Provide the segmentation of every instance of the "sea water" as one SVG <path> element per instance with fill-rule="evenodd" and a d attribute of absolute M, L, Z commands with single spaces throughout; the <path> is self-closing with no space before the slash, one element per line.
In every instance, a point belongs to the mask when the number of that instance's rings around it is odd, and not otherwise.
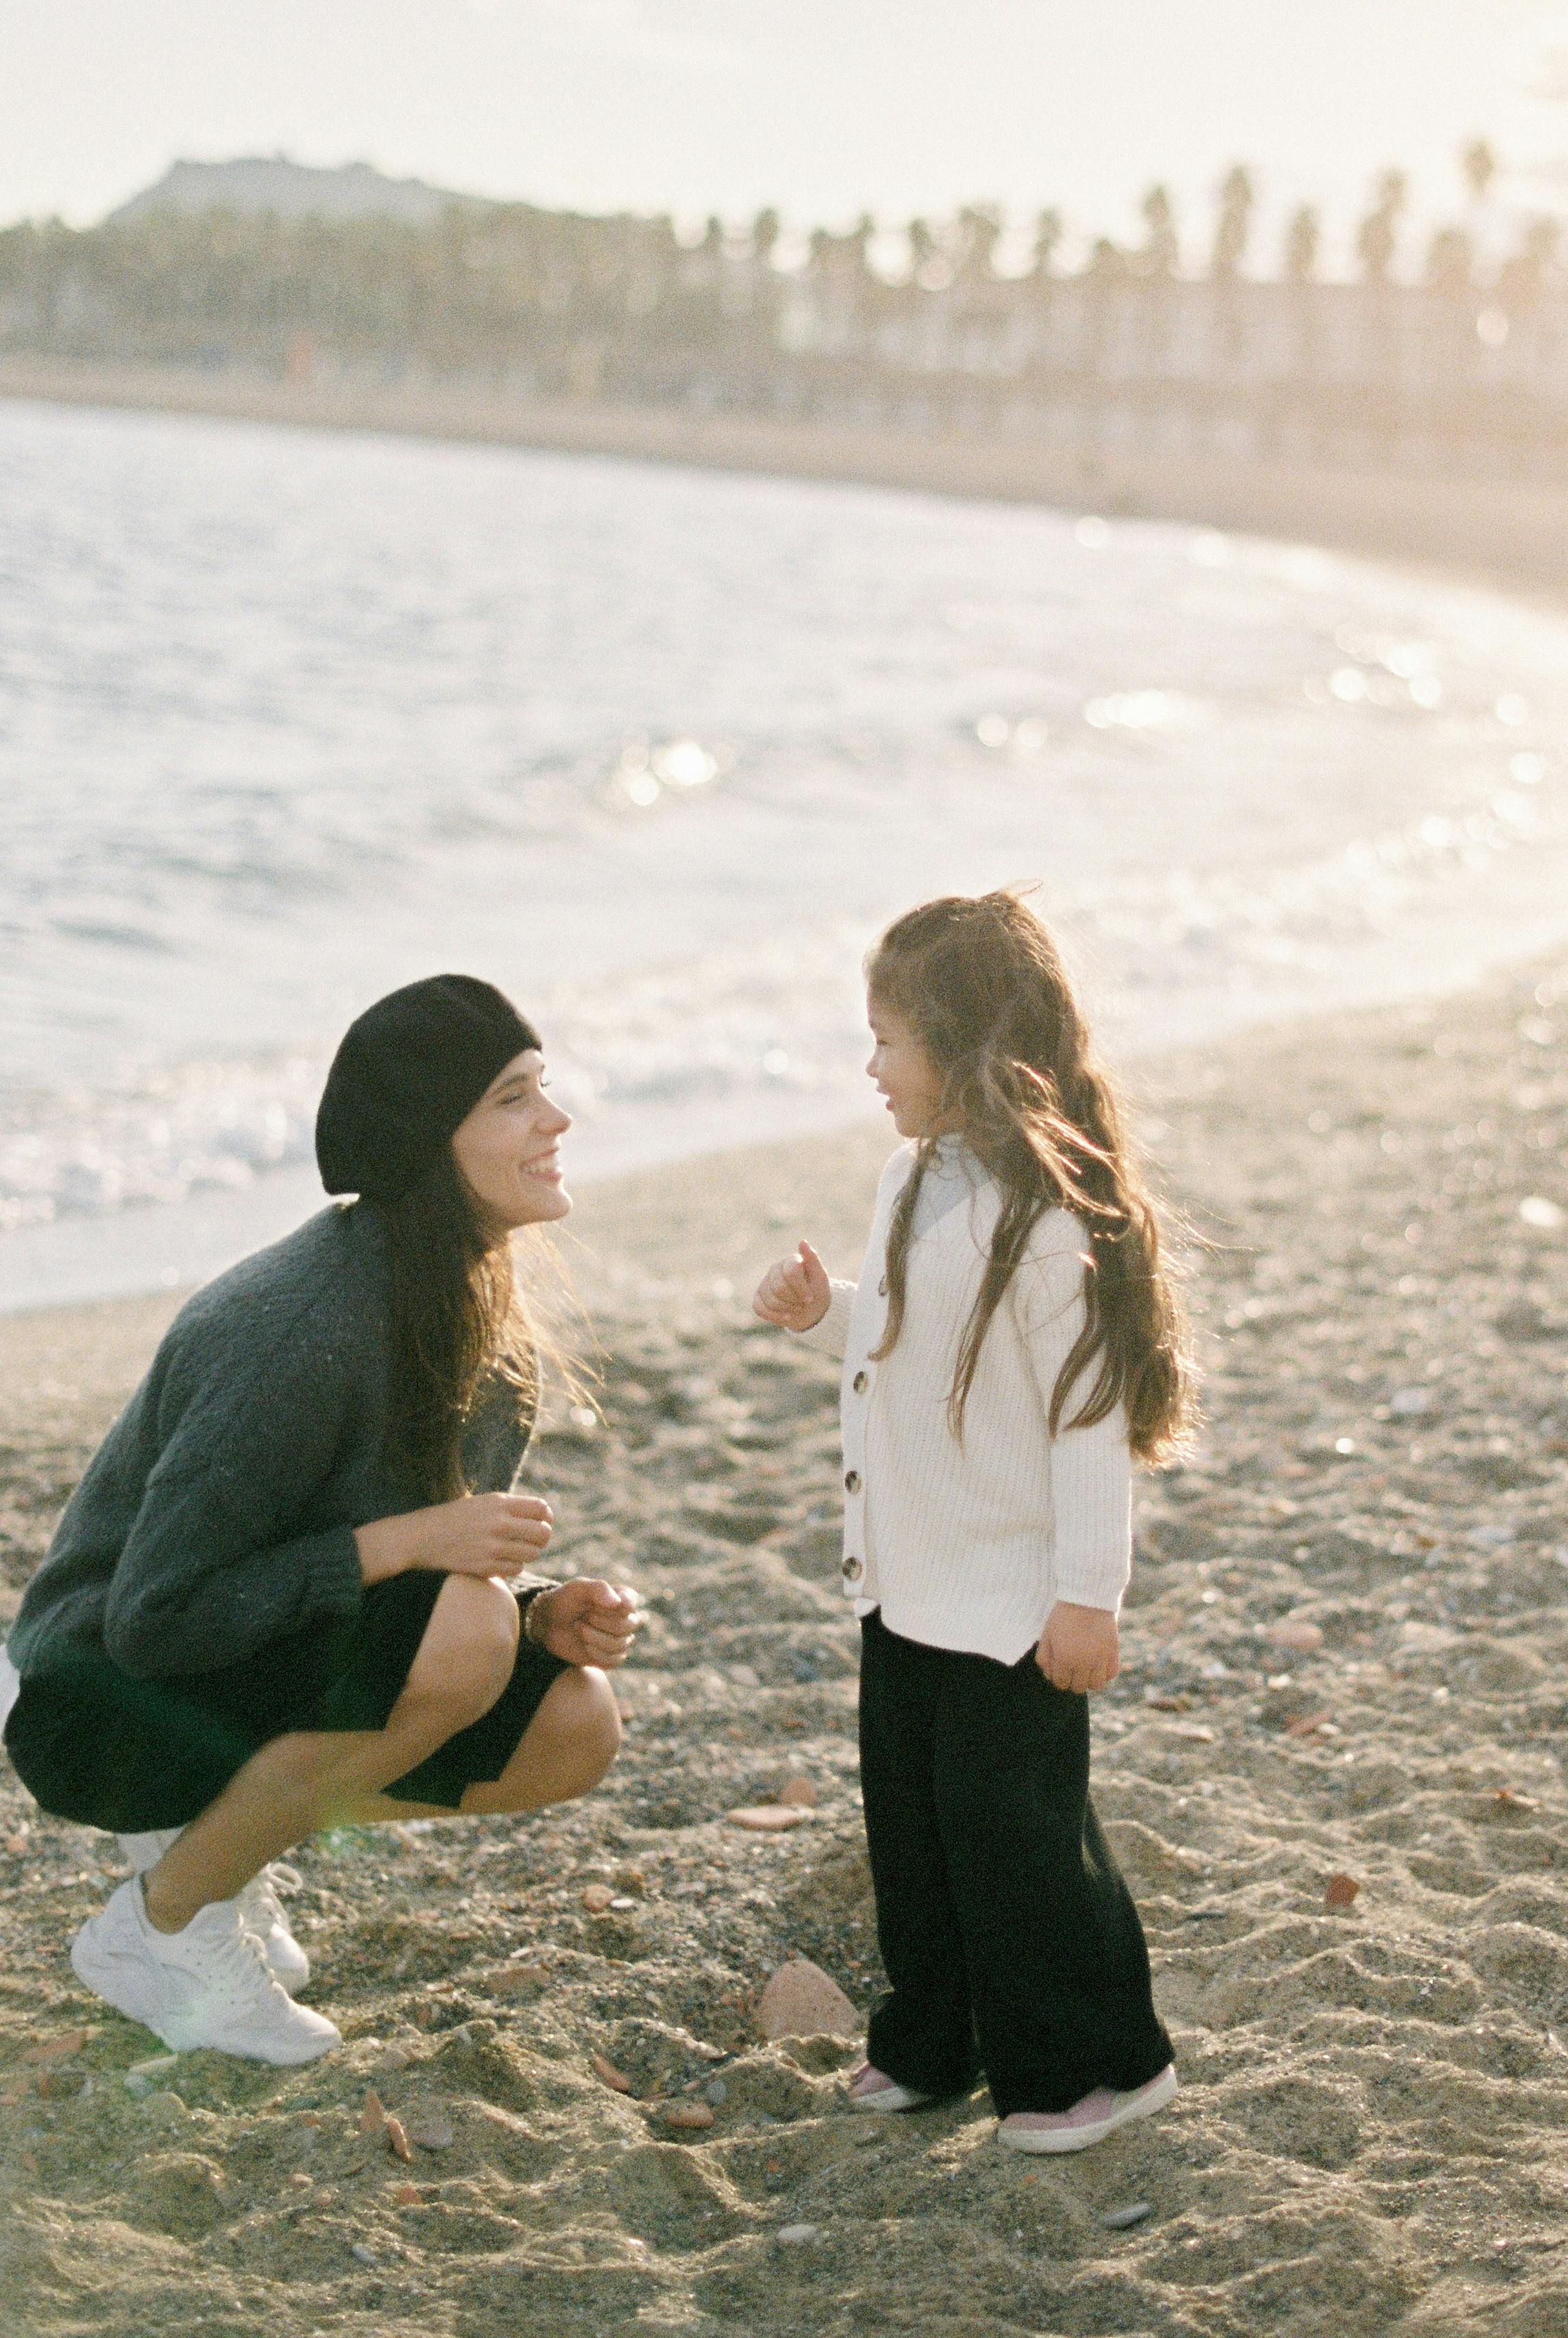
<path fill-rule="evenodd" d="M 309 1164 L 312 1109 L 334 1042 L 353 1013 L 400 981 L 450 968 L 498 981 L 542 1025 L 579 1175 L 843 1120 L 866 1104 L 859 959 L 886 918 L 934 892 L 1027 880 L 1064 941 L 1112 1052 L 1129 1053 L 1300 1011 L 1450 987 L 1568 931 L 1568 621 L 1494 591 L 1328 554 L 1164 525 L 552 454 L 0 403 L 0 1308 L 187 1281 L 288 1226 L 320 1200 Z"/>

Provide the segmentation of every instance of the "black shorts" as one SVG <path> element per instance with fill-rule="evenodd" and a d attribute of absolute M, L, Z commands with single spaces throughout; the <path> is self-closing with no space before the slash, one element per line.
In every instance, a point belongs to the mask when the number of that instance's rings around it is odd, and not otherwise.
<path fill-rule="evenodd" d="M 181 1826 L 195 1819 L 265 1743 L 293 1732 L 377 1731 L 384 1727 L 407 1678 L 446 1575 L 420 1569 L 369 1586 L 356 1616 L 274 1642 L 240 1664 L 207 1673 L 152 1680 L 132 1678 L 100 1649 L 74 1650 L 67 1662 L 24 1680 L 5 1730 L 5 1743 L 17 1773 L 43 1809 L 56 1816 L 122 1834 Z M 466 1785 L 497 1780 L 554 1679 L 570 1667 L 523 1637 L 509 1683 L 491 1709 L 384 1791 L 393 1798 L 457 1809 Z"/>

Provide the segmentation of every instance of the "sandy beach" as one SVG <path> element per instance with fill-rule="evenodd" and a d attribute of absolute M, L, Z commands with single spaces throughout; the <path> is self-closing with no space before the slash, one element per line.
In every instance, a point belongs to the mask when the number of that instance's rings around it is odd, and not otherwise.
<path fill-rule="evenodd" d="M 748 1316 L 753 1272 L 800 1231 L 851 1267 L 888 1136 L 883 1128 L 710 1159 L 586 1194 L 573 1226 L 574 1271 L 603 1341 L 603 1422 L 558 1410 L 529 1465 L 562 1519 L 557 1561 L 637 1581 L 652 1619 L 623 1685 L 628 1742 L 608 1786 L 585 1805 L 535 1819 L 348 1831 L 301 1848 L 292 1913 L 345 2048 L 297 2075 L 196 2054 L 172 2060 L 74 1985 L 65 1946 L 118 1870 L 111 1839 L 41 1818 L 6 1771 L 0 1801 L 0 2330 L 37 2338 L 181 2331 L 298 2338 L 600 2338 L 604 2332 L 1063 2338 L 1083 2333 L 1546 2338 L 1568 2330 L 1568 1798 L 1560 1762 L 1568 1542 L 1568 958 L 1456 998 L 1264 1033 L 1140 1068 L 1142 1125 L 1192 1228 L 1192 1298 L 1208 1370 L 1208 1426 L 1191 1462 L 1142 1484 L 1122 1676 L 1095 1705 L 1097 1798 L 1143 1912 L 1183 2088 L 1171 2112 L 1074 2160 L 1024 2164 L 998 2150 L 985 2096 L 893 2121 L 848 2114 L 852 2037 L 762 2038 L 759 1994 L 792 1956 L 814 1960 L 863 2012 L 878 1982 L 854 1781 L 855 1627 L 838 1592 L 833 1370 Z M 142 1369 L 172 1302 L 162 1299 L 8 1320 L 0 1377 L 0 1528 L 11 1606 L 93 1440 Z M 750 1832 L 728 1815 L 791 1793 L 806 1814 L 779 1832 Z M 407 2161 L 391 2151 L 369 2095 L 407 2130 Z"/>

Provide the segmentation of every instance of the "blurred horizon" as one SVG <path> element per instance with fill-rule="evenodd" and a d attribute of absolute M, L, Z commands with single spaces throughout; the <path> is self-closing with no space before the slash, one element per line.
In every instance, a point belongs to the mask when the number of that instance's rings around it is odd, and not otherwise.
<path fill-rule="evenodd" d="M 750 0 L 475 0 L 436 9 L 430 0 L 239 0 L 220 13 L 170 0 L 126 11 L 103 0 L 0 1 L 0 221 L 54 216 L 84 226 L 158 180 L 172 162 L 275 154 L 328 169 L 354 161 L 478 196 L 595 212 L 670 213 L 683 228 L 776 207 L 789 224 L 903 219 L 988 201 L 1018 217 L 1055 205 L 1071 240 L 1129 234 L 1148 186 L 1159 181 L 1199 237 L 1226 169 L 1244 162 L 1258 180 L 1260 247 L 1273 242 L 1298 202 L 1320 207 L 1329 272 L 1343 265 L 1372 181 L 1391 166 L 1409 173 L 1413 235 L 1456 202 L 1464 146 L 1484 137 L 1500 158 L 1496 201 L 1518 212 L 1568 204 L 1568 12 L 1559 0 L 1426 0 L 1415 29 L 1408 0 L 1321 0 L 1309 13 L 1221 0 L 1112 0 L 1090 19 L 1060 0 L 985 0 L 964 12 L 918 0 L 896 23 L 868 0 L 805 0 L 782 21 Z"/>

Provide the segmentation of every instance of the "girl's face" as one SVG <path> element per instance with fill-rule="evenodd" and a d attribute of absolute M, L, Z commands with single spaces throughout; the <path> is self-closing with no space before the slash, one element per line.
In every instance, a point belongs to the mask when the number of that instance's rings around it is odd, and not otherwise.
<path fill-rule="evenodd" d="M 926 1050 L 906 1022 L 884 1005 L 869 997 L 867 1013 L 875 1044 L 866 1070 L 884 1097 L 899 1135 L 914 1140 L 943 1134 L 949 1125 L 942 1111 L 942 1078 Z"/>
<path fill-rule="evenodd" d="M 570 1116 L 552 1101 L 545 1090 L 544 1056 L 537 1049 L 528 1049 L 509 1061 L 461 1124 L 451 1140 L 455 1162 L 486 1221 L 499 1232 L 564 1218 L 573 1206 L 563 1182 L 558 1142 L 572 1125 Z"/>

